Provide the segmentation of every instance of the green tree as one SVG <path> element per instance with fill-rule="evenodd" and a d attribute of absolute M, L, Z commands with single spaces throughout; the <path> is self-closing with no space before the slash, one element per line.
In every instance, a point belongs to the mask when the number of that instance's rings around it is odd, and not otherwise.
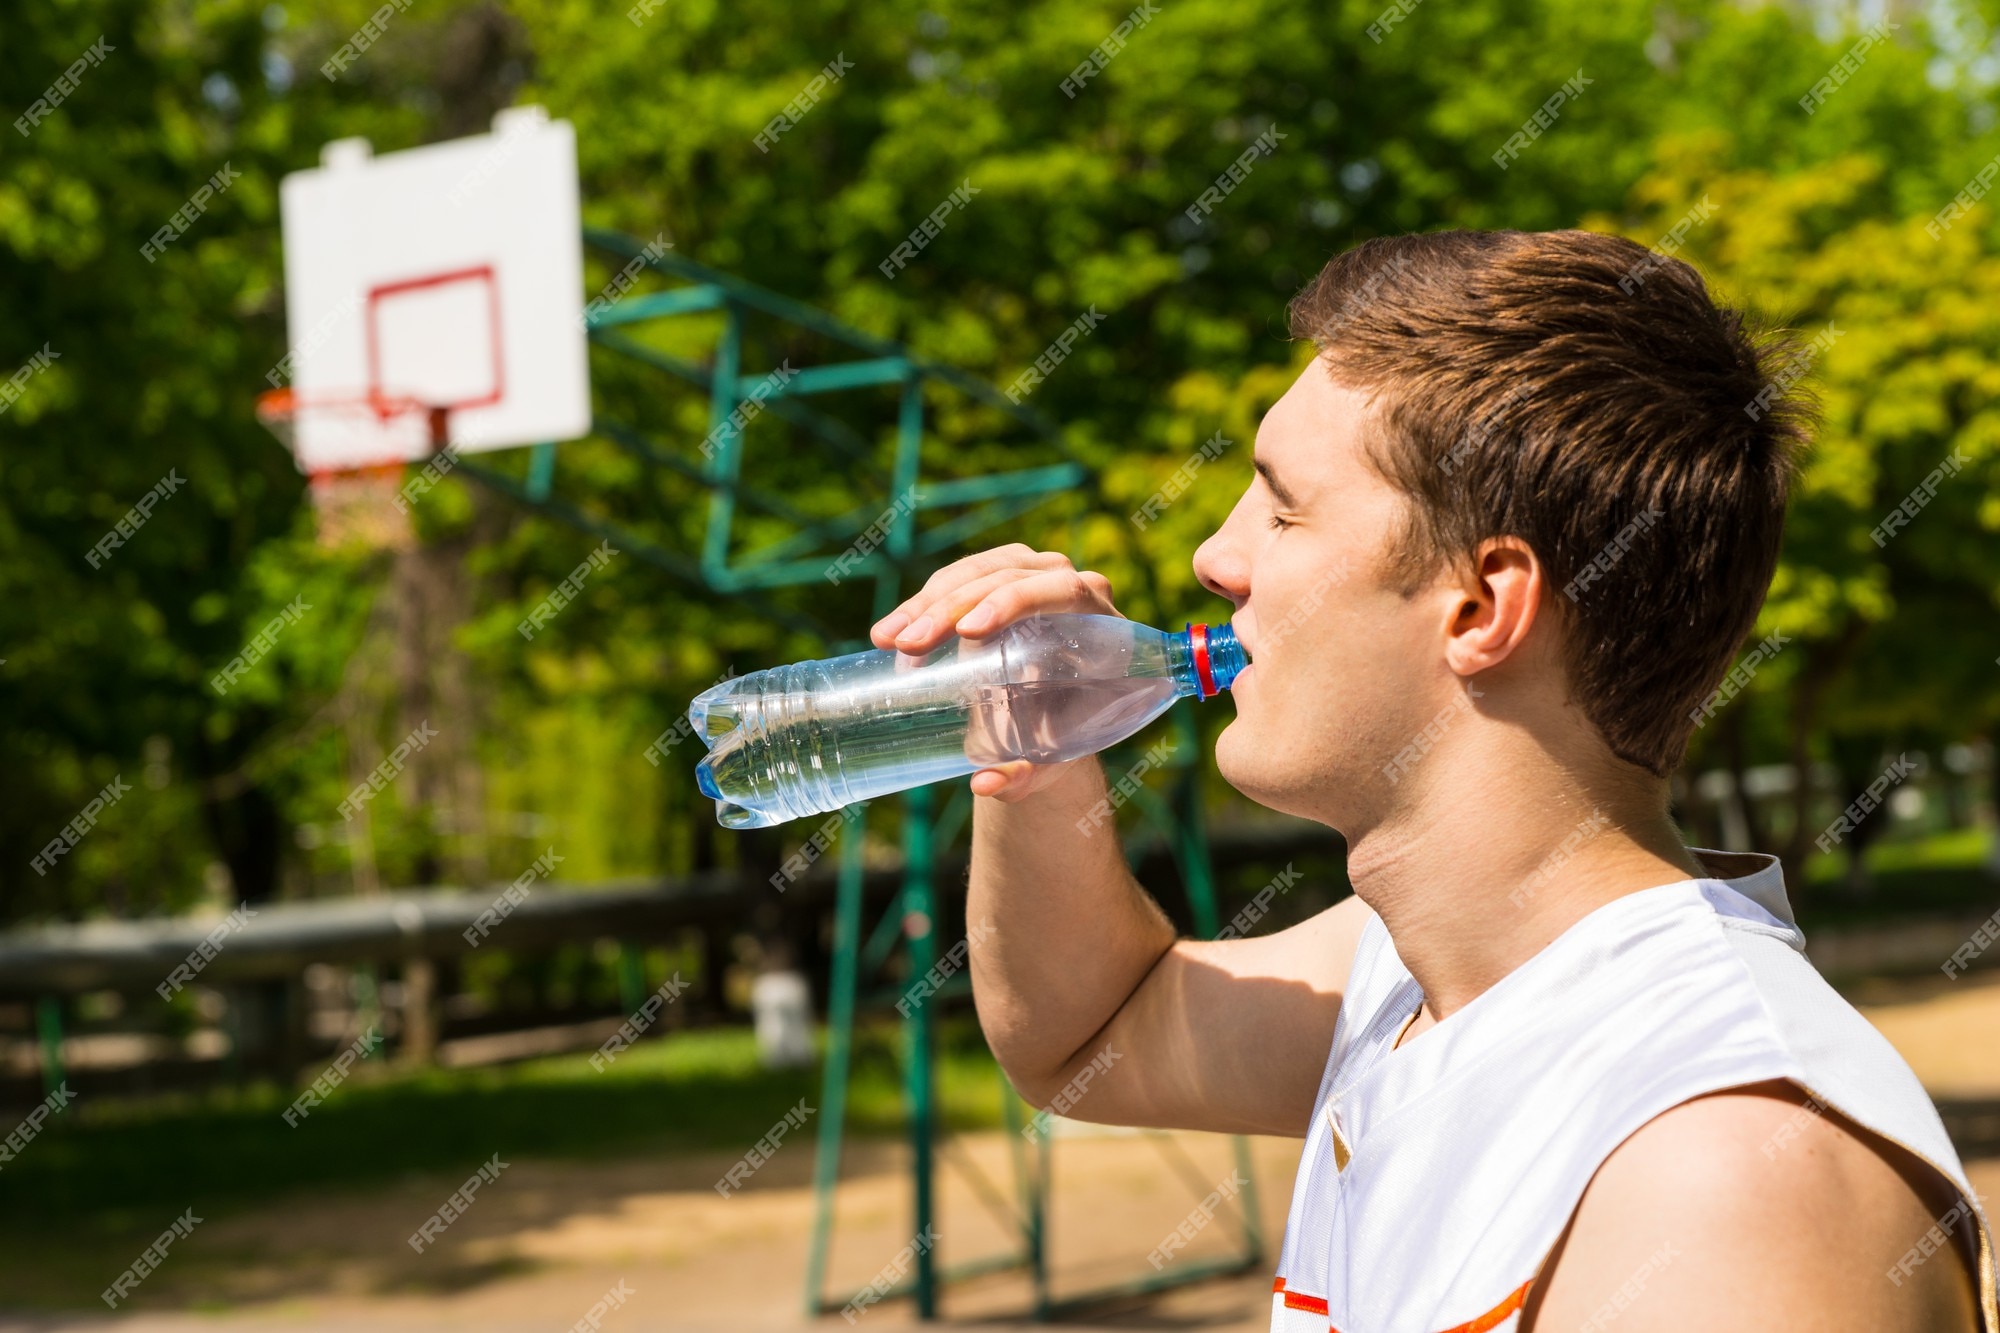
<path fill-rule="evenodd" d="M 1730 722 L 1749 731 L 1753 750 L 1801 768 L 1822 760 L 1835 762 L 1851 795 L 1879 774 L 1890 751 L 1918 742 L 1970 741 L 1989 734 L 2000 717 L 2000 679 L 1987 641 L 1966 629 L 1991 620 L 2000 603 L 2000 431 L 2000 269 L 1992 243 L 1992 217 L 1981 210 L 1933 236 L 1932 219 L 1951 192 L 1933 195 L 1916 215 L 1904 214 L 1885 188 L 1891 173 L 1873 156 L 1856 155 L 1785 174 L 1727 169 L 1727 144 L 1707 135 L 1670 144 L 1660 169 L 1634 192 L 1651 219 L 1635 235 L 1666 226 L 1702 199 L 1713 207 L 1713 219 L 1690 232 L 1688 253 L 1730 298 L 1784 318 L 1822 349 L 1811 369 L 1823 419 L 1798 481 L 1782 560 L 1756 634 L 1779 632 L 1796 641 L 1754 679 L 1745 713 Z M 1801 782 L 1783 835 L 1787 863 L 1800 868 L 1824 822 Z M 1896 515 L 1907 500 L 1915 517 Z"/>
<path fill-rule="evenodd" d="M 578 125 L 587 216 L 830 310 L 854 324 L 1006 385 L 1086 310 L 1103 321 L 1031 398 L 1100 469 L 1100 489 L 1012 529 L 1108 569 L 1133 615 L 1170 619 L 1200 605 L 1185 560 L 1241 488 L 1255 421 L 1301 355 L 1284 337 L 1282 302 L 1336 250 L 1373 234 L 1446 226 L 1562 226 L 1591 215 L 1653 240 L 1703 188 L 1737 191 L 1697 255 L 1780 313 L 1853 325 L 1826 358 L 1830 422 L 1770 614 L 1797 614 L 1812 630 L 1751 712 L 1759 753 L 1832 725 L 1945 727 L 1992 710 L 1973 662 L 1923 650 L 1991 574 L 1956 548 L 1990 522 L 1983 471 L 1955 486 L 1885 551 L 1855 545 L 1953 439 L 1983 444 L 1990 230 L 1983 220 L 1930 243 L 1920 226 L 1995 149 L 1974 27 L 1939 35 L 1912 21 L 1809 117 L 1797 101 L 1853 42 L 1772 5 L 1599 3 L 1423 5 L 1383 32 L 1378 0 L 1311 8 L 1265 0 L 1166 2 L 1072 98 L 1060 86 L 1132 10 L 1126 1 L 864 6 L 820 0 L 595 7 L 522 0 L 403 9 L 337 78 L 319 69 L 378 6 L 85 0 L 10 17 L 0 103 L 25 108 L 102 34 L 112 49 L 55 111 L 0 156 L 0 370 L 59 351 L 0 419 L 0 705 L 17 798 L 0 811 L 0 918 L 178 908 L 224 865 L 236 895 L 266 897 L 285 883 L 405 882 L 530 859 L 554 820 L 588 874 L 691 865 L 736 855 L 680 773 L 644 763 L 642 749 L 724 667 L 748 670 L 826 647 L 626 562 L 531 645 L 512 628 L 589 543 L 454 482 L 419 514 L 425 545 L 398 558 L 323 552 L 312 543 L 300 479 L 248 411 L 283 349 L 276 183 L 336 137 L 366 135 L 381 153 L 483 129 L 497 105 L 534 100 Z M 562 449 L 564 489 L 681 551 L 699 540 L 701 495 L 592 440 Z M 466 745 L 375 813 L 365 848 L 329 814 L 361 765 L 427 707 L 457 710 Z M 753 431 L 759 483 L 817 514 L 850 493 L 853 471 L 763 422 Z M 706 430 L 703 401 L 599 357 L 599 401 L 684 451 Z M 1022 440 L 995 412 L 946 396 L 933 403 L 932 472 L 1010 467 Z M 218 698 L 207 678 L 297 596 L 315 608 L 238 686 Z M 108 781 L 142 779 L 46 877 L 26 863 Z M 1218 429 L 1235 443 L 1143 532 L 1125 519 Z M 184 482 L 102 569 L 84 551 L 168 475 Z M 877 265 L 963 182 L 979 191 L 892 281 Z M 139 249 L 225 163 L 235 178 L 153 263 Z M 1579 69 L 1590 82 L 1504 171 L 1492 156 Z M 765 153 L 754 138 L 836 58 L 850 65 Z M 838 408 L 871 447 L 886 448 L 894 405 L 885 394 Z M 760 331 L 752 355 L 807 364 L 824 349 Z M 1808 691 L 1789 682 L 1823 659 L 1826 679 L 1803 727 L 1781 719 Z M 863 624 L 867 591 L 811 599 L 832 623 Z M 712 326 L 657 333 L 660 350 L 699 359 Z M 1206 213 L 1187 211 L 1242 158 L 1247 175 Z M 753 545 L 785 526 L 746 524 Z M 1843 648 L 1844 615 L 1868 628 Z"/>

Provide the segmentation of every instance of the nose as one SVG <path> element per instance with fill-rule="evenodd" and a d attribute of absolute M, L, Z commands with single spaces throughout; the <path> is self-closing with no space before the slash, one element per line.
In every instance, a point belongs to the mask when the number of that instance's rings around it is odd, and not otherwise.
<path fill-rule="evenodd" d="M 1199 546 L 1193 559 L 1193 570 L 1202 586 L 1214 593 L 1226 598 L 1239 610 L 1248 599 L 1250 586 L 1248 558 L 1231 539 L 1230 531 L 1232 524 L 1227 523 Z"/>

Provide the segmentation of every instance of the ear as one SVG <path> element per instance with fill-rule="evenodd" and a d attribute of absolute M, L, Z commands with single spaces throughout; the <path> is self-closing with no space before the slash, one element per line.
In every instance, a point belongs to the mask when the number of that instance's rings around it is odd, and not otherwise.
<path fill-rule="evenodd" d="M 1455 673 L 1468 678 L 1501 663 L 1520 650 L 1534 624 L 1543 597 L 1544 571 L 1532 549 L 1518 537 L 1489 538 L 1477 548 L 1472 563 L 1453 586 L 1454 600 L 1446 627 L 1446 662 Z"/>

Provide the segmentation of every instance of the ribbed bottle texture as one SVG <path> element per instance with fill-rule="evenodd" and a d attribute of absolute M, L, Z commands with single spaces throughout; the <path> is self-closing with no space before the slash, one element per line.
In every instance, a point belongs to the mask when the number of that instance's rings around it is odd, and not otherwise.
<path fill-rule="evenodd" d="M 1047 616 L 1017 623 L 983 641 L 952 640 L 922 658 L 881 650 L 783 666 L 726 681 L 700 695 L 689 708 L 690 725 L 709 751 L 696 768 L 697 783 L 718 805 L 718 820 L 729 828 L 763 827 L 1019 759 L 1051 764 L 1096 752 L 1138 731 L 1184 694 L 1207 699 L 1230 685 L 1247 661 L 1228 625 L 1163 632 L 1113 616 Z"/>

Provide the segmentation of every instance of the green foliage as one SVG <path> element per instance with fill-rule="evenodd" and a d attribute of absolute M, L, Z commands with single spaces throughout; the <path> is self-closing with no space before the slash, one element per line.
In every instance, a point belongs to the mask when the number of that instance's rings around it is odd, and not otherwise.
<path fill-rule="evenodd" d="M 1824 338 L 1810 378 L 1821 407 L 1821 425 L 1800 472 L 1783 555 L 1757 634 L 1778 630 L 1795 641 L 1751 686 L 1764 731 L 1775 745 L 1789 723 L 1800 673 L 1817 665 L 1838 673 L 1813 727 L 1828 734 L 1937 740 L 1980 736 L 2000 717 L 2000 694 L 1985 643 L 1964 633 L 1969 617 L 1992 616 L 2000 590 L 2000 376 L 2000 270 L 1984 209 L 1933 238 L 1926 228 L 1947 192 L 1916 216 L 1885 215 L 1882 201 L 1893 174 L 1874 156 L 1844 155 L 1811 172 L 1780 176 L 1725 166 L 1726 139 L 1712 134 L 1663 143 L 1661 168 L 1634 192 L 1651 207 L 1649 221 L 1630 234 L 1657 236 L 1702 199 L 1712 207 L 1712 219 L 1690 230 L 1687 254 L 1728 298 L 1792 321 L 1800 339 Z M 1935 493 L 1899 531 L 1883 531 L 1884 520 L 1930 476 Z"/>
<path fill-rule="evenodd" d="M 296 1091 L 267 1086 L 185 1100 L 130 1102 L 82 1100 L 50 1125 L 0 1178 L 0 1280 L 17 1304 L 78 1305 L 93 1302 L 104 1281 L 101 1264 L 78 1265 L 73 1256 L 138 1250 L 193 1197 L 205 1219 L 298 1197 L 367 1190 L 421 1173 L 447 1192 L 496 1150 L 511 1165 L 522 1159 L 596 1160 L 713 1149 L 722 1163 L 748 1146 L 746 1127 L 772 1125 L 802 1097 L 819 1106 L 813 1070 L 761 1070 L 747 1029 L 681 1032 L 632 1046 L 600 1072 L 582 1055 L 551 1057 L 491 1068 L 413 1072 L 366 1064 L 294 1127 L 281 1117 Z M 953 1131 L 999 1125 L 1003 1080 L 969 1022 L 949 1023 L 938 1069 L 942 1118 Z M 892 1135 L 904 1129 L 903 1091 L 893 1061 L 894 1031 L 878 1028 L 859 1033 L 847 1123 L 859 1135 Z M 784 1145 L 791 1169 L 808 1160 L 814 1120 Z"/>
<path fill-rule="evenodd" d="M 642 11 L 534 0 L 407 9 L 336 79 L 318 68 L 377 6 L 80 0 L 10 16 L 0 106 L 27 107 L 102 32 L 112 50 L 59 108 L 0 158 L 0 371 L 49 346 L 61 355 L 0 418 L 0 751 L 15 798 L 0 807 L 0 919 L 179 910 L 199 898 L 347 892 L 355 885 L 514 875 L 553 841 L 579 877 L 684 869 L 741 855 L 755 841 L 717 840 L 679 749 L 657 768 L 641 755 L 714 677 L 826 650 L 821 643 L 621 560 L 531 643 L 513 627 L 594 543 L 453 479 L 419 506 L 424 562 L 319 550 L 299 478 L 249 412 L 284 347 L 276 186 L 334 137 L 367 135 L 381 152 L 481 130 L 496 105 L 535 100 L 578 126 L 587 218 L 751 279 L 1004 386 L 1085 310 L 1104 319 L 1031 399 L 1098 471 L 1094 488 L 1001 529 L 1106 570 L 1130 614 L 1162 624 L 1203 611 L 1187 560 L 1246 480 L 1256 419 L 1300 365 L 1282 304 L 1334 251 L 1374 234 L 1450 226 L 1602 226 L 1654 241 L 1704 194 L 1720 206 L 1687 251 L 1727 290 L 1778 319 L 1844 330 L 1820 366 L 1827 427 L 1806 471 L 1768 621 L 1802 640 L 1753 683 L 1751 744 L 1768 758 L 1797 743 L 1797 680 L 1820 670 L 1810 732 L 1968 738 L 1992 727 L 1997 707 L 1990 656 L 1963 629 L 1995 608 L 1995 226 L 1983 212 L 1933 241 L 1923 224 L 1995 154 L 1994 103 L 1978 57 L 1989 20 L 1968 8 L 1942 33 L 1910 20 L 1809 116 L 1797 102 L 1855 40 L 1777 6 L 1582 0 L 1423 5 L 1373 40 L 1381 1 L 1175 0 L 1070 98 L 1059 85 L 1132 8 L 1128 3 L 688 2 Z M 596 439 L 562 449 L 559 488 L 678 552 L 699 550 L 706 501 Z M 766 419 L 751 430 L 752 480 L 817 516 L 854 504 L 861 473 Z M 599 402 L 686 456 L 707 427 L 705 399 L 599 351 L 592 362 Z M 925 468 L 935 476 L 1019 465 L 1030 453 L 996 413 L 945 392 L 931 401 Z M 354 827 L 335 808 L 359 775 L 424 715 L 452 722 L 437 752 Z M 1868 532 L 1953 447 L 1972 460 L 1904 534 L 1878 548 Z M 122 774 L 134 789 L 45 877 L 26 863 L 105 783 Z M 875 267 L 941 198 L 968 180 L 979 192 L 893 282 Z M 300 596 L 312 610 L 226 695 L 207 682 L 262 626 Z M 101 569 L 83 553 L 171 469 L 185 482 Z M 225 162 L 240 177 L 152 263 L 139 248 Z M 1232 443 L 1143 531 L 1126 518 L 1218 431 Z M 1505 171 L 1491 156 L 1578 69 L 1591 82 Z M 853 65 L 767 154 L 752 139 L 836 56 Z M 853 394 L 834 410 L 879 452 L 889 447 L 895 402 L 883 391 Z M 1260 135 L 1283 135 L 1205 218 L 1185 212 Z M 647 334 L 653 349 L 700 363 L 714 323 L 694 318 Z M 753 329 L 748 364 L 809 363 L 826 348 Z M 813 595 L 820 616 L 858 632 L 873 604 L 860 585 Z M 396 664 L 411 643 L 436 670 L 421 680 Z M 751 521 L 746 546 L 779 540 L 785 524 Z M 415 577 L 463 579 L 426 603 Z"/>

